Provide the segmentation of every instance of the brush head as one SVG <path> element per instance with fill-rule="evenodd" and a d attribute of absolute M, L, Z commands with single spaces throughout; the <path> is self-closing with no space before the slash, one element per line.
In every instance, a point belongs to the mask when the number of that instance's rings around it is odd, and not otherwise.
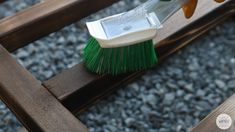
<path fill-rule="evenodd" d="M 88 43 L 84 50 L 84 54 L 83 58 L 86 66 L 90 71 L 100 74 L 110 74 L 115 75 L 123 73 L 130 72 L 147 69 L 153 66 L 158 62 L 157 57 L 152 40 L 150 40 L 139 43 L 133 45 L 115 48 L 102 48 L 98 42 L 95 38 L 91 38 L 88 42 Z"/>

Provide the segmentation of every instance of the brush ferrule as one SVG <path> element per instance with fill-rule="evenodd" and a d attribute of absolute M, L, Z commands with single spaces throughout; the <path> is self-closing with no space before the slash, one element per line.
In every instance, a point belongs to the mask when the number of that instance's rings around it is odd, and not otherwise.
<path fill-rule="evenodd" d="M 86 23 L 90 33 L 99 43 L 102 48 L 114 48 L 132 45 L 144 41 L 153 39 L 156 35 L 158 29 L 162 28 L 162 23 L 181 7 L 183 3 L 188 0 L 167 0 L 163 1 L 155 0 L 150 0 L 136 8 L 130 11 L 115 15 L 111 16 L 95 21 Z"/>
<path fill-rule="evenodd" d="M 149 40 L 155 37 L 157 32 L 157 29 L 162 28 L 162 26 L 155 13 L 150 13 L 148 14 L 132 16 L 129 19 L 126 23 L 120 22 L 120 16 L 123 14 L 120 14 L 112 16 L 96 21 L 92 22 L 88 22 L 87 25 L 89 31 L 91 35 L 92 36 L 97 40 L 102 48 L 114 48 L 126 46 Z"/>

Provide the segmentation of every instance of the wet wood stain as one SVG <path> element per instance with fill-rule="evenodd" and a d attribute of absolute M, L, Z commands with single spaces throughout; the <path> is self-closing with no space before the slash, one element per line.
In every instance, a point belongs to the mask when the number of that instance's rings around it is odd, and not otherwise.
<path fill-rule="evenodd" d="M 190 18 L 194 13 L 198 2 L 198 0 L 190 0 L 183 6 L 183 10 L 186 18 Z"/>
<path fill-rule="evenodd" d="M 192 15 L 193 15 L 195 11 L 197 6 L 198 0 L 190 0 L 182 7 L 184 12 L 185 17 L 188 18 L 192 17 Z M 224 0 L 214 0 L 219 3 L 226 1 Z"/>

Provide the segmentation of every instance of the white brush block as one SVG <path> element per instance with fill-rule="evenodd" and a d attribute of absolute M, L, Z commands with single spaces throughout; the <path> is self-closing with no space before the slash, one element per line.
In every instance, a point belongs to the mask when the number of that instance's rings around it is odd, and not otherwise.
<path fill-rule="evenodd" d="M 150 14 L 138 15 L 137 15 L 132 18 L 126 20 L 124 24 L 122 21 L 120 25 L 120 20 L 119 16 L 123 14 L 119 14 L 101 19 L 96 21 L 91 22 L 87 22 L 86 24 L 88 28 L 90 35 L 96 39 L 99 43 L 102 48 L 114 48 L 132 45 L 141 42 L 152 39 L 156 36 L 157 32 L 157 29 L 162 28 L 162 26 L 155 13 L 148 13 Z"/>

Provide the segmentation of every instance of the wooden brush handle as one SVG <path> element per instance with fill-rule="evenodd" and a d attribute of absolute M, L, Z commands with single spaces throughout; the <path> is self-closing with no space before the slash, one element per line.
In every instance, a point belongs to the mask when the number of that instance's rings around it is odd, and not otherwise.
<path fill-rule="evenodd" d="M 80 63 L 74 67 L 63 72 L 43 83 L 58 99 L 62 101 L 65 106 L 72 111 L 76 112 L 84 110 L 88 106 L 103 97 L 107 95 L 121 85 L 127 84 L 145 73 L 145 71 L 139 71 L 139 72 L 123 74 L 115 77 L 107 75 L 103 75 L 101 76 L 91 73 L 84 68 L 83 63 Z M 158 34 L 155 40 L 157 43 L 156 48 L 159 56 L 160 62 L 172 53 L 179 49 L 188 44 L 193 40 L 233 14 L 235 10 L 235 4 L 234 0 L 226 0 L 223 4 L 219 4 L 211 0 L 200 0 L 198 4 L 197 10 L 194 15 L 191 19 L 185 19 L 182 10 L 176 14 L 164 24 L 164 28 L 158 32 Z"/>

